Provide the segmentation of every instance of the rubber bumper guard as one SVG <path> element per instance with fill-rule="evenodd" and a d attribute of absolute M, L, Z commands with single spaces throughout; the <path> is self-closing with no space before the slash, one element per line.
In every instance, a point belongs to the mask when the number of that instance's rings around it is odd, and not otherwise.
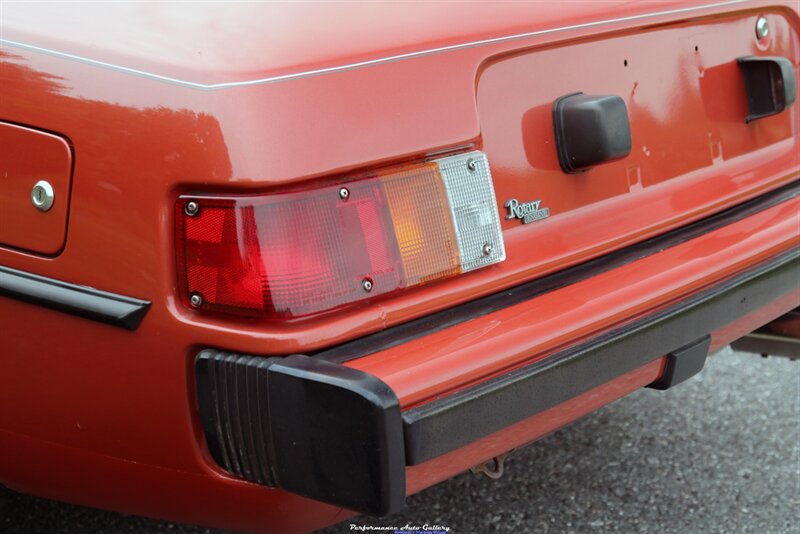
<path fill-rule="evenodd" d="M 376 377 L 354 369 L 302 355 L 279 358 L 262 358 L 206 350 L 197 355 L 196 368 L 200 410 L 210 451 L 215 460 L 228 471 L 247 480 L 281 488 L 307 497 L 373 515 L 386 515 L 401 509 L 405 498 L 405 462 L 401 413 L 398 400 L 392 389 Z"/>

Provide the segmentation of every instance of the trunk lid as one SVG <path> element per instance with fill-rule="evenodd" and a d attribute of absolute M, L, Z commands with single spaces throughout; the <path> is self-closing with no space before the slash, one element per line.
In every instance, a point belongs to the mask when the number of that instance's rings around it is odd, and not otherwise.
<path fill-rule="evenodd" d="M 543 252 L 574 253 L 612 244 L 690 219 L 745 192 L 745 185 L 756 186 L 755 171 L 749 176 L 737 175 L 733 169 L 758 163 L 753 157 L 762 152 L 761 158 L 790 157 L 797 144 L 797 105 L 773 116 L 746 124 L 747 100 L 743 75 L 737 63 L 738 57 L 758 55 L 782 56 L 797 64 L 797 37 L 788 19 L 776 14 L 767 16 L 774 37 L 762 42 L 754 36 L 755 15 L 697 23 L 687 23 L 538 50 L 523 50 L 491 60 L 482 69 L 476 89 L 483 145 L 492 166 L 498 205 L 505 212 L 504 229 L 529 233 Z M 565 174 L 559 165 L 553 123 L 553 101 L 574 92 L 619 96 L 625 103 L 630 121 L 632 148 L 629 156 L 576 174 Z M 523 230 L 522 221 L 504 207 L 510 204 L 535 214 Z M 568 230 L 556 221 L 569 220 Z M 553 232 L 557 226 L 568 233 Z"/>

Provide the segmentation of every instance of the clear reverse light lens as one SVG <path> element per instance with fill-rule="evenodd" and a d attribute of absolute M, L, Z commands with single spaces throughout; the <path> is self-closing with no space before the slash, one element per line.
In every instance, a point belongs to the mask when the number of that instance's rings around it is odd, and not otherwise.
<path fill-rule="evenodd" d="M 437 161 L 446 189 L 455 226 L 461 260 L 462 273 L 505 260 L 505 252 L 492 178 L 486 156 L 481 152 L 473 152 L 467 154 L 449 157 Z"/>

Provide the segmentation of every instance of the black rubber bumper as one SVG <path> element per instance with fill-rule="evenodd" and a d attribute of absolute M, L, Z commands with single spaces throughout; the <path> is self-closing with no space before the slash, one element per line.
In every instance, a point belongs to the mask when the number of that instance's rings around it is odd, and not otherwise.
<path fill-rule="evenodd" d="M 377 377 L 315 357 L 262 358 L 209 350 L 199 353 L 196 363 L 198 401 L 209 449 L 217 464 L 236 476 L 367 514 L 384 515 L 401 510 L 405 494 L 405 467 L 434 459 L 559 404 L 667 355 L 667 366 L 662 378 L 650 386 L 665 390 L 702 370 L 710 343 L 709 333 L 766 305 L 798 287 L 800 276 L 800 251 L 795 249 L 660 311 L 513 372 L 401 413 L 395 393 Z"/>

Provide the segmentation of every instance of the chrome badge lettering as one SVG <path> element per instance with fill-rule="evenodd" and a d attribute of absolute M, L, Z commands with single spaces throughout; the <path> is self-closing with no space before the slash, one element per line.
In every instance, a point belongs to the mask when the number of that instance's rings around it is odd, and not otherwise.
<path fill-rule="evenodd" d="M 543 219 L 549 217 L 550 213 L 549 208 L 540 208 L 541 199 L 526 203 L 521 203 L 516 199 L 512 198 L 505 203 L 508 213 L 506 217 L 507 220 L 514 219 L 521 219 L 524 224 Z"/>

